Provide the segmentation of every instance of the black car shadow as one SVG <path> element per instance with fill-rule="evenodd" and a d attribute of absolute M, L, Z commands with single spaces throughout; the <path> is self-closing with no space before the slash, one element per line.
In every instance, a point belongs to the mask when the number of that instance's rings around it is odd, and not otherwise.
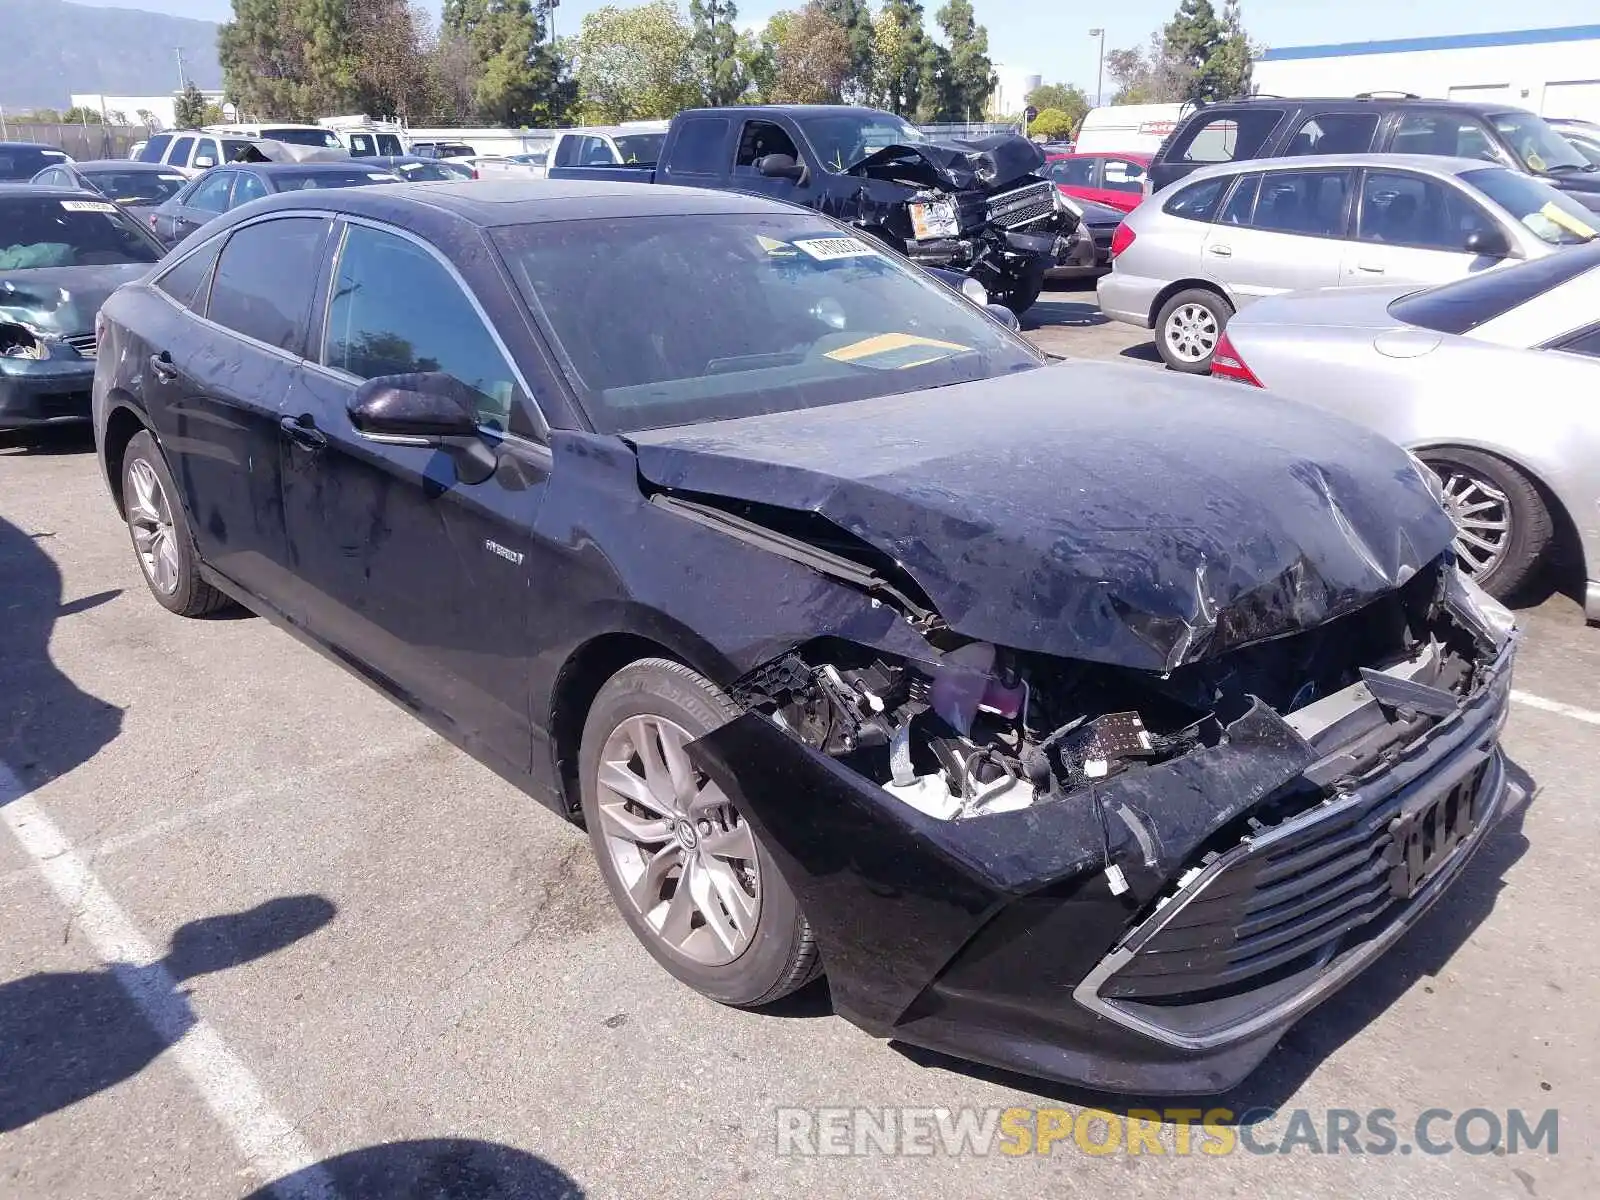
<path fill-rule="evenodd" d="M 332 902 L 318 895 L 276 898 L 243 912 L 205 918 L 185 924 L 173 934 L 167 956 L 155 964 L 113 963 L 93 971 L 36 973 L 0 985 L 0 1133 L 16 1130 L 135 1076 L 196 1023 L 181 983 L 186 980 L 248 962 L 288 946 L 329 923 L 337 912 Z M 179 1010 L 178 1027 L 157 1031 L 146 1012 L 154 1004 Z"/>
<path fill-rule="evenodd" d="M 1519 765 L 1508 763 L 1513 800 L 1460 875 L 1418 923 L 1356 979 L 1294 1025 L 1260 1067 L 1239 1085 L 1224 1094 L 1193 1097 L 1112 1095 L 965 1062 L 940 1053 L 891 1042 L 892 1047 L 911 1060 L 1039 1096 L 1053 1102 L 1121 1114 L 1183 1108 L 1226 1109 L 1237 1118 L 1253 1113 L 1262 1117 L 1290 1100 L 1324 1061 L 1424 979 L 1436 977 L 1493 910 L 1507 872 L 1526 852 L 1530 843 L 1521 830 L 1526 811 L 1537 792 L 1537 784 Z"/>
<path fill-rule="evenodd" d="M 1164 363 L 1154 342 L 1152 341 L 1127 347 L 1120 351 L 1120 356 L 1145 362 L 1160 364 Z"/>
<path fill-rule="evenodd" d="M 92 428 L 88 422 L 53 426 L 40 426 L 27 429 L 0 431 L 0 457 L 31 455 L 74 455 L 92 453 L 94 449 Z"/>
<path fill-rule="evenodd" d="M 501 1144 L 472 1139 L 440 1138 L 379 1144 L 329 1158 L 305 1170 L 279 1179 L 248 1195 L 244 1200 L 278 1200 L 285 1195 L 314 1195 L 328 1188 L 348 1200 L 582 1200 L 586 1192 L 564 1171 L 538 1156 Z"/>
<path fill-rule="evenodd" d="M 1108 324 L 1109 320 L 1094 302 L 1071 301 L 1042 296 L 1040 300 L 1028 309 L 1020 319 L 1022 330 L 1029 331 L 1048 328 L 1084 328 Z"/>

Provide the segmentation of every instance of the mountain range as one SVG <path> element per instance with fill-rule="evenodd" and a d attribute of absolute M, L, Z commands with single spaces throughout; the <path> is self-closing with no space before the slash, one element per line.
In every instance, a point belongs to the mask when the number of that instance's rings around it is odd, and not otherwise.
<path fill-rule="evenodd" d="M 9 111 L 43 108 L 66 109 L 72 93 L 103 93 L 109 95 L 163 95 L 179 87 L 178 51 L 182 51 L 184 77 L 203 89 L 221 88 L 222 74 L 217 55 L 218 24 L 134 9 L 94 7 L 57 0 L 0 0 L 0 87 L 0 105 Z"/>

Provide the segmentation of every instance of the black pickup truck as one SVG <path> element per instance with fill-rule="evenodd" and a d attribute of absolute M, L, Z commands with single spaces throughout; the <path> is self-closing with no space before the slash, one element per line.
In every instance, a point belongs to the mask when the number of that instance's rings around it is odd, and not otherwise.
<path fill-rule="evenodd" d="M 869 232 L 921 264 L 960 271 L 977 279 L 995 300 L 1020 314 L 1036 301 L 1047 271 L 1063 267 L 1095 267 L 1095 246 L 1075 207 L 1041 174 L 1046 158 L 1037 145 L 1019 135 L 1001 135 L 968 142 L 933 142 L 900 118 L 875 109 L 844 106 L 779 105 L 686 110 L 673 117 L 657 165 L 552 167 L 551 179 L 608 179 L 758 193 L 809 207 Z"/>

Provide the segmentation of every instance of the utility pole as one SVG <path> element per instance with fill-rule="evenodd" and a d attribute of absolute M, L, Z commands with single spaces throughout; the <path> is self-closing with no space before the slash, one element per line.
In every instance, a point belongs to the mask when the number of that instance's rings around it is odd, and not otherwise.
<path fill-rule="evenodd" d="M 1103 78 L 1105 29 L 1101 27 L 1089 29 L 1089 36 L 1098 37 L 1099 41 L 1097 69 L 1097 84 L 1095 104 L 1097 108 L 1103 104 Z"/>
<path fill-rule="evenodd" d="M 176 47 L 175 52 L 177 60 L 180 93 L 186 89 L 187 83 L 184 66 L 183 57 L 183 52 L 181 47 Z"/>

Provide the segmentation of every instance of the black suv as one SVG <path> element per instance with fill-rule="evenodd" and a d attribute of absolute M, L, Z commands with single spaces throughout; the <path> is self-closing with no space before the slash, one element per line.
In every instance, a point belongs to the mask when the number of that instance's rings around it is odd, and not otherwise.
<path fill-rule="evenodd" d="M 1600 171 L 1576 151 L 1552 126 L 1531 112 L 1493 104 L 1365 95 L 1339 99 L 1297 99 L 1254 97 L 1203 107 L 1185 118 L 1161 148 L 1148 171 L 1157 190 L 1202 166 L 1231 161 L 1316 154 L 1386 152 L 1474 158 L 1500 163 L 1544 179 L 1592 209 L 1600 211 Z"/>

